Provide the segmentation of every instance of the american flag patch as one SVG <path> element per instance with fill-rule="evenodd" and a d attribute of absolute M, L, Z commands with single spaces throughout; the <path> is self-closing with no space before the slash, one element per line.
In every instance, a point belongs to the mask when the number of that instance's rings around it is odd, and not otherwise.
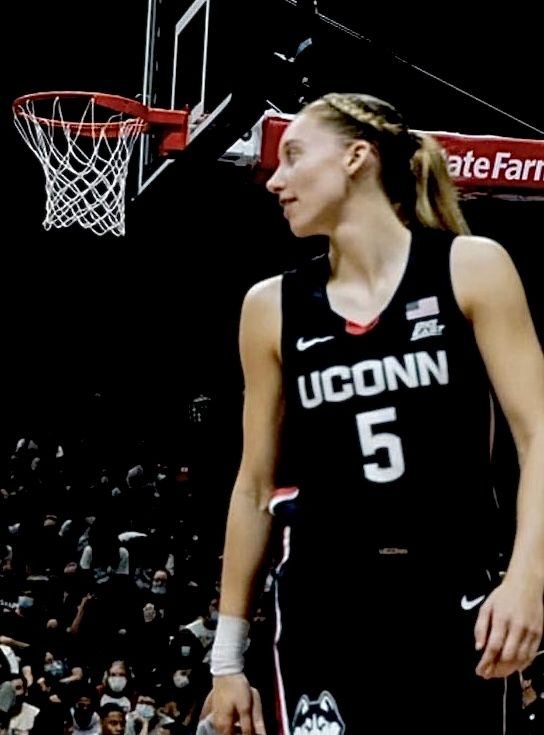
<path fill-rule="evenodd" d="M 434 315 L 439 314 L 438 298 L 435 295 L 406 304 L 406 318 L 409 320 L 419 319 Z"/>

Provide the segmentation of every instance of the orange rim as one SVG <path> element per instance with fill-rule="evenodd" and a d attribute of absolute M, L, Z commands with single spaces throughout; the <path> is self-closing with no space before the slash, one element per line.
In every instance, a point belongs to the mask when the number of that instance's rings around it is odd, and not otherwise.
<path fill-rule="evenodd" d="M 20 96 L 13 101 L 12 106 L 14 114 L 41 125 L 76 131 L 81 135 L 89 137 L 97 137 L 102 136 L 114 138 L 129 130 L 136 135 L 147 131 L 149 127 L 147 120 L 148 112 L 148 107 L 135 100 L 118 95 L 79 91 L 51 91 L 28 94 Z M 113 111 L 131 116 L 122 121 L 88 122 L 61 120 L 32 114 L 26 107 L 29 102 L 33 102 L 57 99 L 74 99 L 81 98 L 93 100 L 95 104 Z"/>

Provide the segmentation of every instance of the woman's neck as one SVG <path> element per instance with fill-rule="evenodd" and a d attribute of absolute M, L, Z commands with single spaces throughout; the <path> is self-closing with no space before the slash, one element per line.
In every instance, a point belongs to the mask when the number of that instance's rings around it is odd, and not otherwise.
<path fill-rule="evenodd" d="M 370 201 L 368 196 L 358 201 L 354 199 L 343 214 L 342 220 L 331 235 L 329 256 L 331 268 L 331 275 L 334 280 L 345 282 L 363 279 L 369 284 L 382 279 L 391 268 L 395 269 L 399 262 L 405 261 L 411 240 L 411 233 L 398 218 L 390 203 L 382 197 L 377 197 Z"/>

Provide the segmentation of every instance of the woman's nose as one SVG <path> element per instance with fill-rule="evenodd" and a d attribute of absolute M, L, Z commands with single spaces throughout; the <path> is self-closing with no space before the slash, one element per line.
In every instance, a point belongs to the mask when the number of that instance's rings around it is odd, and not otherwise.
<path fill-rule="evenodd" d="M 280 168 L 278 167 L 266 183 L 267 190 L 273 194 L 278 194 L 281 190 L 283 185 L 280 178 Z"/>

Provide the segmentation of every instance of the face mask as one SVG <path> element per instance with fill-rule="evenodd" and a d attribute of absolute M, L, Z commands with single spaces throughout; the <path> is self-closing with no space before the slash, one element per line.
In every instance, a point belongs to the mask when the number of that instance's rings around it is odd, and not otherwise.
<path fill-rule="evenodd" d="M 108 676 L 108 684 L 110 688 L 113 692 L 121 692 L 126 686 L 127 682 L 127 678 L 124 676 Z"/>
<path fill-rule="evenodd" d="M 155 713 L 155 706 L 148 704 L 137 704 L 135 709 L 137 714 L 141 716 L 143 719 L 150 720 L 154 717 Z"/>
<path fill-rule="evenodd" d="M 74 719 L 79 729 L 85 730 L 89 728 L 91 722 L 92 716 L 92 710 L 86 707 L 76 706 L 74 709 Z"/>
<path fill-rule="evenodd" d="M 182 688 L 188 685 L 189 683 L 189 677 L 183 674 L 174 674 L 173 679 L 174 685 L 178 688 Z"/>
<path fill-rule="evenodd" d="M 32 607 L 34 603 L 34 601 L 31 597 L 25 596 L 19 596 L 18 601 L 18 606 L 23 609 L 28 609 Z"/>
<path fill-rule="evenodd" d="M 166 588 L 164 585 L 160 584 L 152 583 L 151 589 L 154 594 L 159 594 L 157 595 L 165 594 L 166 592 Z"/>
<path fill-rule="evenodd" d="M 53 676 L 57 677 L 61 676 L 64 672 L 64 665 L 62 661 L 56 661 L 44 665 L 44 671 L 49 673 Z"/>

